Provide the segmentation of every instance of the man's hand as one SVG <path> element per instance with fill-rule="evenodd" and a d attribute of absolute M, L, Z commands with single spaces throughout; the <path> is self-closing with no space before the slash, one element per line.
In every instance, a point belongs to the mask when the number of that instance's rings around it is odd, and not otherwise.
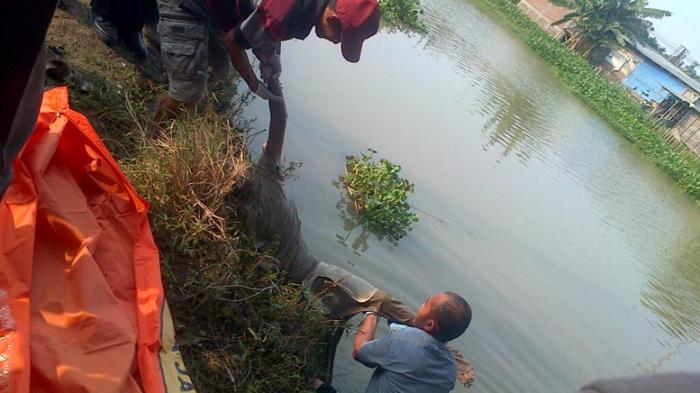
<path fill-rule="evenodd" d="M 357 359 L 357 355 L 360 348 L 365 342 L 373 340 L 375 333 L 378 321 L 377 313 L 373 312 L 367 312 L 363 321 L 355 337 L 354 341 L 354 345 L 352 354 L 353 358 Z"/>
<path fill-rule="evenodd" d="M 251 89 L 256 95 L 266 100 L 280 103 L 284 103 L 284 99 L 282 96 L 276 95 L 270 91 L 268 89 L 262 81 L 257 81 L 257 86 Z"/>

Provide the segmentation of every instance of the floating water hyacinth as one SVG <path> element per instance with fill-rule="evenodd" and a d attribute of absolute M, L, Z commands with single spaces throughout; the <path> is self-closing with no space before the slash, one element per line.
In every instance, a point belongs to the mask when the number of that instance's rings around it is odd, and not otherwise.
<path fill-rule="evenodd" d="M 395 242 L 403 238 L 418 220 L 417 214 L 413 213 L 407 201 L 409 195 L 414 192 L 414 184 L 399 176 L 401 167 L 385 159 L 380 159 L 378 163 L 373 159 L 376 152 L 369 149 L 369 153 L 363 153 L 359 156 L 348 156 L 346 160 L 346 172 L 341 179 L 351 201 L 360 218 L 362 226 L 390 239 Z"/>

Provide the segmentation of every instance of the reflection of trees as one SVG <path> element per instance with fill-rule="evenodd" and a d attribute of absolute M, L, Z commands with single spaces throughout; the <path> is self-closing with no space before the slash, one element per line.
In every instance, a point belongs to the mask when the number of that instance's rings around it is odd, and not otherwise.
<path fill-rule="evenodd" d="M 677 256 L 656 267 L 649 280 L 647 290 L 642 293 L 641 303 L 660 317 L 662 328 L 670 334 L 685 342 L 695 342 L 700 340 L 700 234 L 694 234 L 689 241 L 679 245 Z"/>
<path fill-rule="evenodd" d="M 514 152 L 525 163 L 532 155 L 540 150 L 545 143 L 546 130 L 542 125 L 544 120 L 541 110 L 533 101 L 531 97 L 526 95 L 504 79 L 492 79 L 487 82 L 480 98 L 480 113 L 488 118 L 481 131 L 488 135 L 488 146 L 492 147 L 498 144 L 503 147 L 502 157 L 505 158 Z"/>
<path fill-rule="evenodd" d="M 538 86 L 525 80 L 520 80 L 516 86 L 503 76 L 503 71 L 494 66 L 484 54 L 484 47 L 468 41 L 456 30 L 450 21 L 432 17 L 432 12 L 427 8 L 426 17 L 430 32 L 425 47 L 432 48 L 451 59 L 457 68 L 473 80 L 472 87 L 479 91 L 474 111 L 487 119 L 481 131 L 488 135 L 487 147 L 503 146 L 502 158 L 505 158 L 514 152 L 524 163 L 545 144 L 548 130 L 543 126 L 545 118 L 542 114 L 543 108 L 535 103 L 534 96 L 543 96 L 537 92 Z M 552 93 L 546 92 L 545 97 Z M 532 72 L 525 74 L 532 76 Z"/>
<path fill-rule="evenodd" d="M 334 181 L 333 184 L 340 192 L 340 196 L 336 206 L 339 216 L 343 222 L 343 234 L 336 234 L 337 242 L 346 247 L 351 247 L 354 253 L 358 255 L 365 251 L 369 248 L 369 238 L 371 234 L 380 241 L 384 240 L 386 236 L 366 228 L 362 224 L 359 216 L 353 205 L 349 200 L 346 192 L 340 181 Z M 398 242 L 387 238 L 391 245 L 397 246 Z M 348 240 L 352 240 L 350 244 Z"/>
<path fill-rule="evenodd" d="M 356 254 L 366 251 L 369 247 L 368 243 L 370 232 L 362 226 L 352 204 L 348 200 L 341 186 L 341 193 L 340 198 L 336 205 L 339 215 L 343 222 L 343 229 L 344 235 L 336 234 L 337 242 L 346 247 L 351 247 Z M 354 239 L 351 244 L 347 243 L 353 234 L 358 228 L 360 231 L 359 235 L 355 235 Z"/>

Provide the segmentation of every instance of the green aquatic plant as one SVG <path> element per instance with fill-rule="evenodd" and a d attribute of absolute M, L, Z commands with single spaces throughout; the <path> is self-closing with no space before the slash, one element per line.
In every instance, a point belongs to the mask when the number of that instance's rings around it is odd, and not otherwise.
<path fill-rule="evenodd" d="M 393 241 L 397 241 L 406 235 L 418 218 L 417 214 L 413 213 L 407 201 L 409 195 L 414 192 L 414 184 L 399 176 L 401 167 L 385 159 L 380 159 L 378 163 L 374 159 L 375 151 L 369 149 L 370 153 L 363 153 L 359 156 L 348 156 L 346 162 L 346 172 L 341 179 L 350 199 L 359 215 L 362 226 L 388 238 Z"/>
<path fill-rule="evenodd" d="M 419 0 L 379 0 L 379 3 L 383 18 L 388 22 L 393 25 L 406 28 L 413 31 L 422 32 L 426 32 L 427 28 L 419 16 L 423 13 Z"/>
<path fill-rule="evenodd" d="M 660 168 L 676 181 L 691 197 L 700 202 L 700 160 L 687 148 L 676 146 L 677 142 L 669 141 L 665 135 L 665 131 L 654 125 L 648 116 L 621 86 L 608 80 L 605 76 L 601 74 L 582 57 L 548 34 L 519 9 L 511 0 L 473 0 L 473 3 L 499 19 L 540 57 L 550 65 L 555 73 L 565 85 L 614 129 L 634 144 Z"/>

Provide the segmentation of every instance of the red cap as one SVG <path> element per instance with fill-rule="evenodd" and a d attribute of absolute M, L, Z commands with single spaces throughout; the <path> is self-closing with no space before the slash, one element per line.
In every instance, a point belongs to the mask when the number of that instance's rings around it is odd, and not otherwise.
<path fill-rule="evenodd" d="M 336 13 L 342 26 L 341 44 L 341 48 L 343 56 L 349 62 L 359 62 L 363 42 L 368 38 L 378 33 L 381 16 L 379 6 L 376 0 L 336 0 Z"/>

